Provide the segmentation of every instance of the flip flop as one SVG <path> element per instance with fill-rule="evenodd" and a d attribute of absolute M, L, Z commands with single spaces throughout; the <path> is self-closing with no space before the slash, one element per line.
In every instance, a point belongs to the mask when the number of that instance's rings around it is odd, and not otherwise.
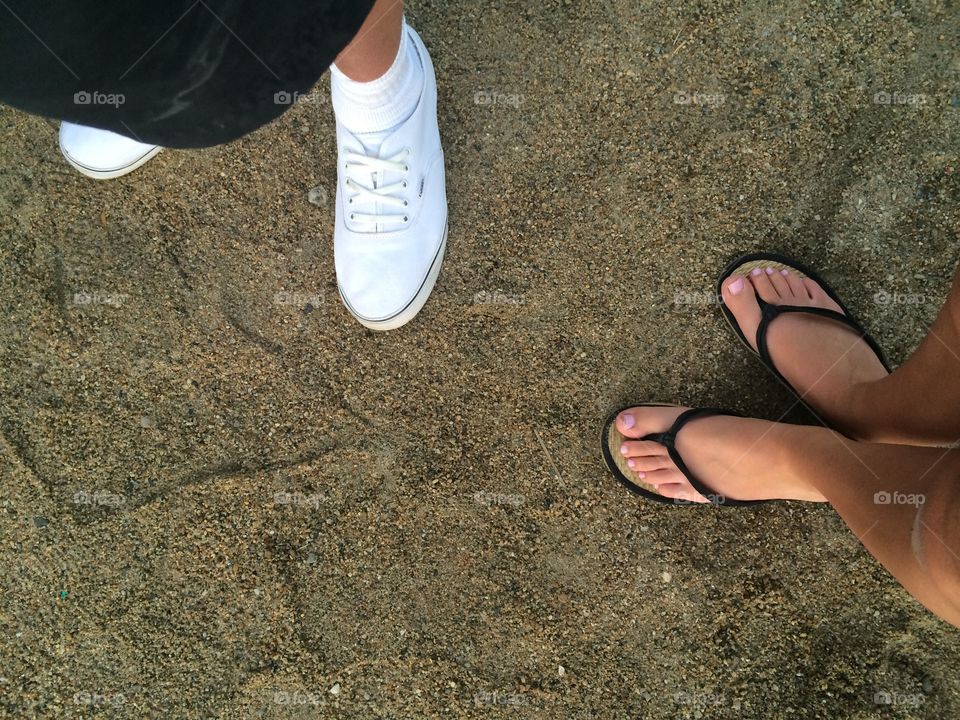
<path fill-rule="evenodd" d="M 741 417 L 738 413 L 714 408 L 702 408 L 690 409 L 681 414 L 666 432 L 649 434 L 640 438 L 627 438 L 616 429 L 615 420 L 620 413 L 632 407 L 681 407 L 676 405 L 652 403 L 642 403 L 622 407 L 608 417 L 601 435 L 601 448 L 606 465 L 617 480 L 633 493 L 656 502 L 675 505 L 705 505 L 700 503 L 666 497 L 656 492 L 655 487 L 643 482 L 627 464 L 627 459 L 619 451 L 623 441 L 640 440 L 657 442 L 667 448 L 668 454 L 678 469 L 696 490 L 714 506 L 737 507 L 754 505 L 771 501 L 765 500 L 735 500 L 716 493 L 692 474 L 675 447 L 676 434 L 690 421 L 699 418 L 720 415 Z"/>
<path fill-rule="evenodd" d="M 743 255 L 730 263 L 721 274 L 717 284 L 718 303 L 726 320 L 742 342 L 814 415 L 819 417 L 818 413 L 808 405 L 802 396 L 777 369 L 771 357 L 767 344 L 767 334 L 771 322 L 784 313 L 804 313 L 833 320 L 849 328 L 859 335 L 876 355 L 889 374 L 892 370 L 880 346 L 845 305 L 831 286 L 812 270 L 796 261 L 779 254 L 762 252 Z M 787 269 L 801 277 L 813 280 L 843 310 L 842 314 L 825 308 L 770 304 L 757 297 L 762 313 L 756 334 L 757 351 L 752 347 L 733 314 L 723 303 L 722 284 L 734 274 L 742 275 L 746 280 L 752 270 L 758 267 L 771 267 L 777 270 Z"/>

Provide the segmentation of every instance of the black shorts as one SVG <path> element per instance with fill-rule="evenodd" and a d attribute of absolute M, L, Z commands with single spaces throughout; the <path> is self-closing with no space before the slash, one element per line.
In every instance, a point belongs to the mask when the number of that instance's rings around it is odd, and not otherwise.
<path fill-rule="evenodd" d="M 359 29 L 374 0 L 6 0 L 0 4 L 0 101 L 28 112 L 114 131 L 144 142 L 170 147 L 203 147 L 231 141 L 278 117 L 301 93 L 307 93 Z"/>

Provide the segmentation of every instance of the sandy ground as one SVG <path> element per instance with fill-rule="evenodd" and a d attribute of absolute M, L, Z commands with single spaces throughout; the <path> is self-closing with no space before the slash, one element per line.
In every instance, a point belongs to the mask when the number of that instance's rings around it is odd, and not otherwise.
<path fill-rule="evenodd" d="M 335 152 L 327 80 L 279 121 L 232 145 L 193 152 L 168 151 L 127 178 L 100 184 L 73 173 L 58 153 L 55 123 L 0 107 L 1 486 L 0 715 L 6 717 L 201 718 L 947 718 L 960 716 L 960 633 L 921 609 L 866 552 L 830 508 L 790 503 L 742 511 L 657 507 L 627 495 L 604 470 L 597 445 L 601 423 L 610 409 L 635 399 L 719 405 L 770 419 L 784 414 L 794 401 L 733 338 L 708 296 L 718 271 L 737 252 L 778 248 L 824 270 L 898 363 L 922 337 L 949 287 L 960 227 L 960 69 L 957 14 L 944 3 L 565 2 L 417 2 L 408 9 L 437 63 L 450 204 L 450 243 L 438 285 L 422 314 L 402 331 L 375 335 L 351 320 L 337 298 L 332 256 L 332 207 L 314 187 L 333 193 Z M 813 422 L 794 407 L 790 421 Z"/>

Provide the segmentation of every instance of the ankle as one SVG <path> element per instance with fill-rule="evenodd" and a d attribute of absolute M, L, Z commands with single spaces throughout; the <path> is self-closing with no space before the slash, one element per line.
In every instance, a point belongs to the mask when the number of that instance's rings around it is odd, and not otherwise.
<path fill-rule="evenodd" d="M 866 442 L 881 442 L 890 435 L 890 430 L 882 424 L 885 414 L 877 405 L 877 398 L 883 396 L 883 390 L 879 386 L 883 379 L 853 383 L 835 402 L 835 407 L 840 408 L 841 415 L 834 422 L 844 435 Z"/>
<path fill-rule="evenodd" d="M 403 23 L 401 41 L 395 58 L 389 68 L 379 77 L 369 81 L 357 81 L 350 78 L 336 65 L 331 66 L 331 95 L 334 112 L 339 122 L 350 131 L 357 134 L 379 133 L 391 130 L 406 120 L 415 110 L 420 98 L 425 80 L 424 64 Z"/>
<path fill-rule="evenodd" d="M 819 489 L 810 481 L 821 474 L 823 466 L 821 459 L 843 451 L 841 446 L 854 442 L 840 433 L 822 426 L 793 425 L 783 424 L 778 444 L 778 468 L 783 475 L 799 486 L 805 486 L 819 493 Z"/>

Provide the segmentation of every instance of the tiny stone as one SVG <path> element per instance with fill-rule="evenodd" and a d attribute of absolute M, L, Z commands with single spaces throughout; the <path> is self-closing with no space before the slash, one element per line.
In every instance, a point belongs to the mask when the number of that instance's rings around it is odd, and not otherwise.
<path fill-rule="evenodd" d="M 561 665 L 558 668 L 558 675 L 561 677 L 565 676 L 566 672 L 565 668 Z"/>
<path fill-rule="evenodd" d="M 672 577 L 671 573 L 664 571 L 661 575 L 661 577 L 664 583 L 670 583 L 672 579 Z"/>
<path fill-rule="evenodd" d="M 40 528 L 45 527 L 50 523 L 45 517 L 41 516 L 35 516 L 33 521 L 36 527 Z"/>
<path fill-rule="evenodd" d="M 155 425 L 154 421 L 148 416 L 140 416 L 139 423 L 140 427 L 146 429 L 153 428 Z"/>
<path fill-rule="evenodd" d="M 326 206 L 328 198 L 326 189 L 322 186 L 317 186 L 310 189 L 308 193 L 308 201 L 315 206 L 322 207 Z"/>
<path fill-rule="evenodd" d="M 335 696 L 339 695 L 341 691 L 341 687 L 339 683 L 335 683 L 329 690 L 330 694 L 334 695 Z"/>

